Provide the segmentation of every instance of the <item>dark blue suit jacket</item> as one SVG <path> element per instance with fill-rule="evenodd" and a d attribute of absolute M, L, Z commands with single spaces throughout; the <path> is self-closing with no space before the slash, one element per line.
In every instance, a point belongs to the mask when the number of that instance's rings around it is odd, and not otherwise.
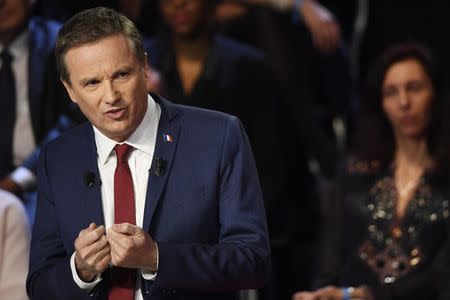
<path fill-rule="evenodd" d="M 28 84 L 29 88 L 28 93 L 29 107 L 33 132 L 36 143 L 39 145 L 52 139 L 75 124 L 72 118 L 75 112 L 60 80 L 56 67 L 54 52 L 55 41 L 61 24 L 57 22 L 47 20 L 39 17 L 30 19 L 29 26 L 30 38 L 29 45 Z M 39 154 L 39 148 L 22 164 L 35 173 Z"/>
<path fill-rule="evenodd" d="M 270 266 L 270 251 L 263 202 L 252 152 L 248 140 L 240 122 L 237 118 L 221 113 L 173 104 L 153 95 L 161 107 L 161 118 L 159 124 L 156 145 L 148 184 L 143 226 L 159 245 L 159 268 L 155 282 L 142 280 L 144 299 L 236 299 L 238 289 L 261 287 L 266 279 Z M 107 270 L 103 275 L 104 280 L 88 295 L 77 286 L 72 277 L 69 260 L 74 250 L 74 242 L 81 230 L 88 227 L 90 223 L 103 224 L 100 182 L 91 187 L 86 186 L 84 173 L 92 172 L 98 175 L 96 146 L 92 127 L 88 122 L 68 132 L 44 148 L 38 170 L 38 203 L 31 248 L 30 271 L 27 282 L 27 291 L 32 299 L 107 299 L 108 281 Z M 165 172 L 161 177 L 155 174 L 155 158 L 165 159 Z M 165 142 L 163 138 L 164 133 L 173 136 L 173 142 Z"/>
<path fill-rule="evenodd" d="M 29 103 L 33 132 L 36 140 L 40 141 L 44 138 L 46 131 L 52 127 L 56 122 L 57 117 L 55 110 L 59 107 L 53 107 L 58 99 L 55 97 L 49 97 L 48 94 L 51 93 L 50 88 L 53 80 L 58 79 L 52 71 L 48 69 L 54 59 L 53 51 L 55 45 L 56 37 L 60 27 L 60 23 L 46 20 L 39 18 L 34 18 L 30 20 L 29 27 L 30 34 L 29 49 L 28 81 L 29 85 Z"/>

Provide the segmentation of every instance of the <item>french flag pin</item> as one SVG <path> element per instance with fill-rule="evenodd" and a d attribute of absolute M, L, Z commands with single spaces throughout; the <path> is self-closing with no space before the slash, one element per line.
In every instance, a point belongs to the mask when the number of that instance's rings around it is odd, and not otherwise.
<path fill-rule="evenodd" d="M 171 135 L 167 134 L 163 134 L 163 140 L 166 142 L 173 142 L 173 137 Z"/>

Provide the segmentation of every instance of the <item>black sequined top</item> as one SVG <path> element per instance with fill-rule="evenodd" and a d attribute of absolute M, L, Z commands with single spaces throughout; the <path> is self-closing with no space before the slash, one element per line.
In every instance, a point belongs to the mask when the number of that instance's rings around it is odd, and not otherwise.
<path fill-rule="evenodd" d="M 450 187 L 435 179 L 432 172 L 426 173 L 421 179 L 411 199 L 408 203 L 404 216 L 400 219 L 395 215 L 397 192 L 394 182 L 392 168 L 379 172 L 374 164 L 370 165 L 352 162 L 339 181 L 336 194 L 331 197 L 326 218 L 327 222 L 321 249 L 322 253 L 320 263 L 317 285 L 358 286 L 364 284 L 369 286 L 376 299 L 437 299 L 439 292 L 449 282 L 445 278 L 450 268 L 450 244 L 449 211 Z"/>

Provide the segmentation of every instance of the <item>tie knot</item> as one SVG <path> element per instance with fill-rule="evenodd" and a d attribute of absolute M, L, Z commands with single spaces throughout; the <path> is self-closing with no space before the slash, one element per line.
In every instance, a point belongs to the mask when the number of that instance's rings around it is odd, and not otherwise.
<path fill-rule="evenodd" d="M 13 56 L 12 56 L 7 48 L 6 49 L 2 49 L 4 50 L 0 53 L 0 57 L 2 61 L 2 64 L 11 64 L 12 59 L 13 61 Z"/>
<path fill-rule="evenodd" d="M 126 143 L 122 144 L 118 144 L 114 147 L 115 153 L 116 151 L 117 159 L 118 163 L 125 163 L 130 152 L 133 148 L 133 147 L 128 144 L 124 144 Z"/>

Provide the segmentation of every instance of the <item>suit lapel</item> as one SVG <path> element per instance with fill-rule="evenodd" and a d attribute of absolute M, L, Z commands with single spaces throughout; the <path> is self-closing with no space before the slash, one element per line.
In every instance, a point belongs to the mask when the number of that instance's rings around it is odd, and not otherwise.
<path fill-rule="evenodd" d="M 83 199 L 84 203 L 85 212 L 83 212 L 87 217 L 88 223 L 93 222 L 98 225 L 104 225 L 104 220 L 102 204 L 101 187 L 101 180 L 98 168 L 97 159 L 97 150 L 95 142 L 94 133 L 90 123 L 87 127 L 87 132 L 83 140 L 84 144 L 81 149 L 88 149 L 88 158 L 84 157 L 78 160 L 81 164 L 81 168 L 79 168 L 80 176 L 83 176 L 84 184 L 82 189 L 80 192 L 81 199 Z"/>
<path fill-rule="evenodd" d="M 147 230 L 150 228 L 151 221 L 161 196 L 171 170 L 175 152 L 180 135 L 180 126 L 175 117 L 178 110 L 173 105 L 156 95 L 152 94 L 153 99 L 161 106 L 161 115 L 159 123 L 154 154 L 153 157 L 147 189 L 144 217 L 143 228 Z M 164 171 L 162 175 L 156 172 L 158 159 L 164 163 L 162 168 Z"/>

